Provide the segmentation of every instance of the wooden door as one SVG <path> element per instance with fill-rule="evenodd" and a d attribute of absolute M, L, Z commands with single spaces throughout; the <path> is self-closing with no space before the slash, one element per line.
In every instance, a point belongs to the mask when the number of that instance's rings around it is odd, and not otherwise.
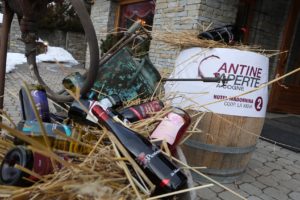
<path fill-rule="evenodd" d="M 285 51 L 288 50 L 288 53 L 280 55 L 279 62 L 276 73 L 277 72 L 278 75 L 282 75 L 300 67 L 300 0 L 293 0 L 290 9 L 289 15 L 283 35 L 282 45 L 281 46 L 281 51 Z M 268 110 L 271 112 L 290 113 L 296 114 L 300 114 L 300 72 L 288 77 L 279 82 L 272 85 L 270 97 Z"/>

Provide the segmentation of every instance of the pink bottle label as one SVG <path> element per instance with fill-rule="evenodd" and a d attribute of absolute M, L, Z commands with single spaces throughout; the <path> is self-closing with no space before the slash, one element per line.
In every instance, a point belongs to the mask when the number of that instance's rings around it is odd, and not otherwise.
<path fill-rule="evenodd" d="M 183 118 L 179 115 L 174 113 L 169 113 L 162 121 L 153 132 L 150 138 L 155 139 L 159 139 L 164 140 L 164 139 L 171 145 L 173 145 L 180 129 L 184 124 L 185 122 Z"/>

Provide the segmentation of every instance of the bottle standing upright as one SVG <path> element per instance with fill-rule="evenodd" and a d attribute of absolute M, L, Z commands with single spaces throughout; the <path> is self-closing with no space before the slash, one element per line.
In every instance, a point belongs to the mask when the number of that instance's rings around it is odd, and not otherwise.
<path fill-rule="evenodd" d="M 185 133 L 191 122 L 191 118 L 187 112 L 179 108 L 174 107 L 171 112 L 168 113 L 151 134 L 150 138 L 155 139 L 159 139 L 163 140 L 165 139 L 171 151 L 174 152 L 178 143 L 179 143 L 181 139 Z"/>
<path fill-rule="evenodd" d="M 28 89 L 29 89 L 30 94 L 38 111 L 40 117 L 43 122 L 51 122 L 49 107 L 46 92 L 43 86 L 39 85 L 29 85 Z M 19 100 L 20 98 L 22 116 L 23 120 L 36 120 L 36 116 L 35 115 L 28 96 L 24 87 L 23 86 L 20 90 L 19 95 Z"/>
<path fill-rule="evenodd" d="M 187 179 L 185 175 L 164 155 L 158 147 L 154 145 L 148 140 L 142 136 L 135 132 L 127 128 L 121 124 L 112 119 L 109 113 L 108 115 L 109 110 L 106 111 L 98 105 L 94 105 L 91 109 L 92 112 L 98 120 L 101 123 L 116 136 L 116 137 L 145 173 L 148 177 L 156 186 L 155 194 L 175 191 L 181 189 L 186 186 Z"/>

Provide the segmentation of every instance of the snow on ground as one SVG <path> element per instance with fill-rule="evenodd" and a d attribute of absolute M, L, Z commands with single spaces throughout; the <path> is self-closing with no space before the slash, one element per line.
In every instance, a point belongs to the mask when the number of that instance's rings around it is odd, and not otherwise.
<path fill-rule="evenodd" d="M 67 63 L 71 65 L 75 65 L 79 64 L 73 57 L 69 52 L 62 48 L 58 47 L 54 47 L 48 46 L 48 49 L 46 54 L 41 54 L 37 56 L 37 62 L 56 62 Z"/>
<path fill-rule="evenodd" d="M 8 52 L 7 55 L 6 69 L 6 73 L 10 72 L 11 71 L 15 68 L 15 65 L 17 65 L 21 64 L 26 63 L 26 58 L 24 54 L 16 53 L 12 53 Z"/>
<path fill-rule="evenodd" d="M 3 15 L 4 14 L 0 13 L 0 23 L 4 22 L 3 21 Z"/>
<path fill-rule="evenodd" d="M 70 66 L 79 64 L 73 57 L 71 54 L 64 49 L 59 47 L 54 47 L 48 46 L 48 50 L 47 53 L 38 55 L 36 58 L 37 62 L 57 62 L 64 63 L 69 64 L 64 66 Z M 19 65 L 27 62 L 24 54 L 7 52 L 6 74 L 14 69 L 16 65 Z"/>

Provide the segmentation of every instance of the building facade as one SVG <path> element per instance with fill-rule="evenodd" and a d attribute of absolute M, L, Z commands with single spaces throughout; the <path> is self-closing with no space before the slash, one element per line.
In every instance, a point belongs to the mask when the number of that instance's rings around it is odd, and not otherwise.
<path fill-rule="evenodd" d="M 144 17 L 141 13 L 146 12 L 141 10 L 139 3 L 148 6 L 148 9 L 154 9 L 147 4 L 151 4 L 155 5 L 152 23 L 152 31 L 163 31 L 164 29 L 175 32 L 189 30 L 200 31 L 203 27 L 210 25 L 214 27 L 231 24 L 242 26 L 247 28 L 247 33 L 244 39 L 245 43 L 251 45 L 260 45 L 263 49 L 284 51 L 289 49 L 289 53 L 282 55 L 273 56 L 270 60 L 269 80 L 275 79 L 276 74 L 281 74 L 290 71 L 300 65 L 296 49 L 300 45 L 296 36 L 300 36 L 299 29 L 299 1 L 295 0 L 275 0 L 271 1 L 267 0 L 110 0 L 97 0 L 92 7 L 91 16 L 93 22 L 98 36 L 98 41 L 104 40 L 107 34 L 118 30 L 124 17 L 124 12 L 129 12 L 127 8 L 131 7 L 137 16 Z M 277 85 L 273 85 L 270 96 L 270 110 L 279 112 L 300 113 L 300 103 L 290 103 L 292 102 L 299 102 L 300 98 L 296 93 L 300 93 L 299 86 L 299 72 L 298 75 L 290 80 L 285 80 L 281 83 L 289 86 L 290 90 L 286 91 Z M 150 45 L 149 56 L 154 65 L 159 69 L 166 68 L 172 68 L 180 49 L 174 49 L 170 51 L 167 44 L 157 41 L 153 39 Z M 284 100 L 287 94 L 290 98 L 290 102 Z M 294 65 L 287 69 L 288 64 Z"/>

